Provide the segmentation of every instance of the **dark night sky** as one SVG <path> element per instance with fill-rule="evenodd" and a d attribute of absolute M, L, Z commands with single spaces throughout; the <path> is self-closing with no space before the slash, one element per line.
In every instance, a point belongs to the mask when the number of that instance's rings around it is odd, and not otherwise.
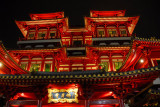
<path fill-rule="evenodd" d="M 30 20 L 29 15 L 31 13 L 49 13 L 53 12 L 64 11 L 65 15 L 65 17 L 69 17 L 69 23 L 70 27 L 76 26 L 79 27 L 83 27 L 84 25 L 84 16 L 89 16 L 90 10 L 106 10 L 104 11 L 111 10 L 126 10 L 126 16 L 135 16 L 140 15 L 140 18 L 138 23 L 134 31 L 139 37 L 147 37 L 154 36 L 159 39 L 160 31 L 159 29 L 160 21 L 158 0 L 106 0 L 93 0 L 89 1 L 85 0 L 86 1 L 74 0 L 44 0 L 10 0 L 12 1 L 6 0 L 4 0 L 0 2 L 1 19 L 0 40 L 2 40 L 6 48 L 16 48 L 16 43 L 19 37 L 23 37 L 23 36 L 18 28 L 15 23 L 15 20 Z"/>

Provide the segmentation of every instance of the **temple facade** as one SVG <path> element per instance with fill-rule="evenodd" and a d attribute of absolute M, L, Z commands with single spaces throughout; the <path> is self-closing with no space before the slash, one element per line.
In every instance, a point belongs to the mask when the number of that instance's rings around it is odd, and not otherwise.
<path fill-rule="evenodd" d="M 129 17 L 125 17 L 125 10 L 120 10 L 116 11 L 90 11 L 90 17 L 84 17 L 85 28 L 69 28 L 68 17 L 64 17 L 64 12 L 37 14 L 30 14 L 31 21 L 15 21 L 15 22 L 22 33 L 24 37 L 17 40 L 18 49 L 7 50 L 0 41 L 0 96 L 1 106 L 5 105 L 7 107 L 53 107 L 51 106 L 60 107 L 112 107 L 124 107 L 125 105 L 134 106 L 159 106 L 160 104 L 159 98 L 160 98 L 159 82 L 160 70 L 160 51 L 160 40 L 153 37 L 149 38 L 140 38 L 133 34 L 134 29 L 139 19 L 139 16 Z"/>

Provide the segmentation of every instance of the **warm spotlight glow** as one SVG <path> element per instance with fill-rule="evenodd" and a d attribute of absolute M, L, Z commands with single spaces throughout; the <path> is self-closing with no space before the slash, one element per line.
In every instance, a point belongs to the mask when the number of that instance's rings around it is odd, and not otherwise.
<path fill-rule="evenodd" d="M 143 63 L 145 61 L 142 59 L 140 59 L 140 62 Z"/>
<path fill-rule="evenodd" d="M 112 94 L 114 92 L 111 91 L 108 93 Z"/>
<path fill-rule="evenodd" d="M 0 61 L 0 67 L 2 67 L 2 63 Z"/>
<path fill-rule="evenodd" d="M 110 91 L 108 92 L 103 95 L 102 96 L 102 97 L 106 97 L 111 96 L 114 94 L 112 93 L 114 92 Z"/>
<path fill-rule="evenodd" d="M 24 96 L 24 93 L 21 93 L 21 96 Z"/>

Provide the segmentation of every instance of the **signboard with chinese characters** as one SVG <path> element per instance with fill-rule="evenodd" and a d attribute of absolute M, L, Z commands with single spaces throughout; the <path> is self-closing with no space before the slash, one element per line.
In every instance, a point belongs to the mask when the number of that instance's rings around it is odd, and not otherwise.
<path fill-rule="evenodd" d="M 61 102 L 62 103 L 68 102 L 69 103 L 75 102 L 78 103 L 78 88 L 73 88 L 75 89 L 48 89 L 48 103 L 54 102 L 55 103 Z"/>

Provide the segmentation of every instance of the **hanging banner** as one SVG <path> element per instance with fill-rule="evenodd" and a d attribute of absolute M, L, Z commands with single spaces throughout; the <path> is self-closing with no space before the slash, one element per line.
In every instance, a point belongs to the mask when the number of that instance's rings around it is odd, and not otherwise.
<path fill-rule="evenodd" d="M 73 88 L 75 89 L 48 89 L 48 103 L 53 103 L 51 102 L 58 103 L 63 103 L 67 102 L 68 103 L 72 103 L 73 102 L 78 103 L 78 88 Z"/>

